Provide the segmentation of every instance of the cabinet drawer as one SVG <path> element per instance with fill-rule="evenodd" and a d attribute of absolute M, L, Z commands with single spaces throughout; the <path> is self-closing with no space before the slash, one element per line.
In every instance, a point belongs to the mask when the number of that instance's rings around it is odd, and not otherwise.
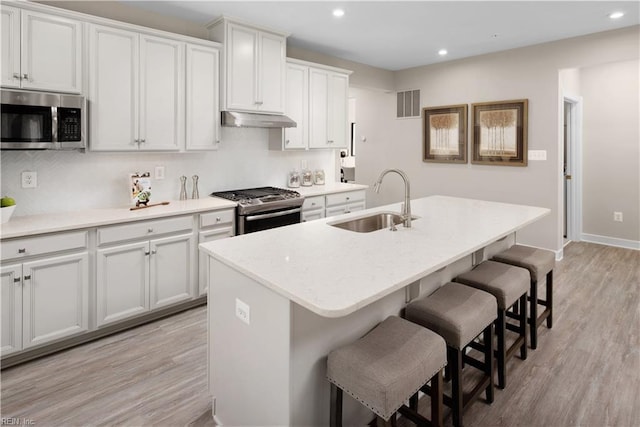
<path fill-rule="evenodd" d="M 331 194 L 326 196 L 326 202 L 327 206 L 334 206 L 334 205 L 350 203 L 365 200 L 365 190 L 359 190 L 355 191 L 342 193 Z"/>
<path fill-rule="evenodd" d="M 224 210 L 207 213 L 200 215 L 200 227 L 203 228 L 233 223 L 233 221 L 235 214 L 234 208 L 229 210 Z"/>
<path fill-rule="evenodd" d="M 129 240 L 155 236 L 163 234 L 180 232 L 193 230 L 193 216 L 184 216 L 172 218 L 147 221 L 143 221 L 125 225 L 105 227 L 98 229 L 98 245 L 102 245 Z"/>
<path fill-rule="evenodd" d="M 3 261 L 11 259 L 39 255 L 49 253 L 65 251 L 77 249 L 82 249 L 87 247 L 87 231 L 73 232 L 42 236 L 3 241 L 0 244 L 0 248 Z"/>
<path fill-rule="evenodd" d="M 305 198 L 304 202 L 302 206 L 302 210 L 305 211 L 313 210 L 317 209 L 321 209 L 325 207 L 325 197 L 323 196 L 313 196 L 315 197 L 311 197 Z"/>

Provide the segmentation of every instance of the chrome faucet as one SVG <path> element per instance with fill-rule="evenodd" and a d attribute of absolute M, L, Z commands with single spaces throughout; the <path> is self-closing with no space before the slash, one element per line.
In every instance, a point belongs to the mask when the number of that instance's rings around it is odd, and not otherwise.
<path fill-rule="evenodd" d="M 411 228 L 411 214 L 410 191 L 410 184 L 409 180 L 407 176 L 402 170 L 396 169 L 386 169 L 379 175 L 378 179 L 374 185 L 374 191 L 378 194 L 384 176 L 390 172 L 394 172 L 400 175 L 404 181 L 405 187 L 405 198 L 404 203 L 402 207 L 403 224 L 405 228 Z"/>

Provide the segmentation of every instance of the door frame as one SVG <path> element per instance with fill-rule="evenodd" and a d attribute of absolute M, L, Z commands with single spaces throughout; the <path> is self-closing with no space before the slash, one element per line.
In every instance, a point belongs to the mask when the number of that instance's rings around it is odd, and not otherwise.
<path fill-rule="evenodd" d="M 562 100 L 563 116 L 564 122 L 565 110 L 565 103 L 570 104 L 567 131 L 567 151 L 570 153 L 567 165 L 572 178 L 569 182 L 567 194 L 567 241 L 581 241 L 582 229 L 582 146 L 583 110 L 583 100 L 581 96 L 576 96 L 567 94 L 563 94 Z M 563 185 L 565 180 L 563 168 L 564 162 L 564 157 L 560 163 L 560 172 Z M 564 203 L 562 216 L 564 216 Z"/>

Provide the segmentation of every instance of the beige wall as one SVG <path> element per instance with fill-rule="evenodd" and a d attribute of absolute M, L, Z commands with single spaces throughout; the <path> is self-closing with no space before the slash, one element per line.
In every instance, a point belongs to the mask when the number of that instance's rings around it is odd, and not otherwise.
<path fill-rule="evenodd" d="M 583 100 L 583 232 L 588 234 L 629 240 L 640 241 L 640 114 L 639 101 L 640 93 L 639 80 L 640 70 L 638 60 L 612 63 L 580 69 L 580 88 Z M 613 211 L 623 212 L 623 222 L 613 222 Z"/>
<path fill-rule="evenodd" d="M 395 72 L 395 89 L 420 89 L 422 107 L 527 98 L 529 102 L 529 149 L 547 151 L 547 161 L 530 161 L 528 168 L 494 166 L 422 163 L 422 125 L 420 119 L 395 119 L 395 95 L 355 92 L 358 133 L 356 180 L 360 183 L 372 184 L 382 170 L 389 167 L 397 167 L 406 171 L 411 179 L 413 197 L 440 194 L 542 206 L 552 209 L 552 214 L 519 233 L 518 240 L 524 243 L 556 250 L 562 249 L 561 141 L 559 134 L 562 114 L 559 99 L 559 73 L 560 69 L 588 67 L 611 62 L 638 59 L 640 26 L 591 35 L 434 65 Z M 380 195 L 369 194 L 368 203 L 373 206 L 400 200 L 402 196 L 401 182 L 384 182 Z M 366 142 L 360 142 L 362 136 L 366 136 Z"/>
<path fill-rule="evenodd" d="M 346 60 L 299 48 L 287 46 L 287 56 L 293 58 L 304 60 L 351 70 L 353 73 L 350 77 L 350 86 L 353 87 L 376 89 L 390 91 L 394 91 L 394 72 L 351 61 Z"/>

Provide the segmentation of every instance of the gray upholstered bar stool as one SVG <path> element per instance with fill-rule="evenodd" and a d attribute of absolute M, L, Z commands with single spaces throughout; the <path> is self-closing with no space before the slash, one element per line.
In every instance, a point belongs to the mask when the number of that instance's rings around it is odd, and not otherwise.
<path fill-rule="evenodd" d="M 327 369 L 327 378 L 331 383 L 330 426 L 342 426 L 342 396 L 344 391 L 374 412 L 378 418 L 378 424 L 395 426 L 396 414 L 398 412 L 420 425 L 442 426 L 442 370 L 446 363 L 446 345 L 442 337 L 435 333 L 396 316 L 390 316 L 362 338 L 351 344 L 332 351 L 328 356 Z M 416 399 L 419 388 L 431 382 L 431 421 L 417 413 Z M 411 399 L 411 409 L 403 404 Z"/>
<path fill-rule="evenodd" d="M 405 310 L 406 319 L 419 324 L 441 335 L 447 343 L 447 361 L 452 383 L 451 397 L 444 395 L 443 402 L 452 409 L 453 426 L 462 426 L 462 412 L 485 391 L 487 403 L 492 403 L 494 396 L 493 386 L 494 357 L 492 348 L 493 336 L 493 324 L 497 316 L 497 301 L 491 294 L 462 284 L 449 282 L 428 296 L 410 303 Z M 484 374 L 480 378 L 471 393 L 465 397 L 463 392 L 462 381 L 463 356 L 466 364 L 481 370 Z M 484 361 L 479 361 L 465 354 L 465 348 L 477 337 L 482 334 L 484 346 L 483 345 Z M 422 391 L 429 391 L 427 387 Z"/>
<path fill-rule="evenodd" d="M 529 289 L 530 281 L 529 273 L 526 269 L 493 261 L 484 261 L 469 271 L 456 277 L 454 281 L 482 290 L 491 294 L 496 298 L 498 307 L 495 325 L 495 333 L 497 337 L 497 345 L 496 354 L 498 373 L 498 387 L 504 389 L 506 385 L 506 364 L 519 348 L 521 359 L 525 360 L 527 356 L 527 293 Z M 506 349 L 505 335 L 507 329 L 518 333 L 517 339 Z M 514 325 L 506 321 L 507 316 L 518 321 L 518 325 Z M 508 311 L 511 307 L 516 306 L 515 314 Z"/>
<path fill-rule="evenodd" d="M 552 329 L 553 309 L 553 271 L 555 264 L 555 254 L 551 251 L 519 245 L 513 245 L 512 247 L 494 256 L 492 259 L 496 261 L 524 268 L 530 271 L 530 289 L 529 294 L 530 306 L 529 315 L 530 339 L 531 349 L 537 349 L 537 328 L 546 318 L 546 326 Z M 538 298 L 538 281 L 546 275 L 546 291 L 545 300 Z M 538 315 L 538 303 L 546 308 L 542 312 Z"/>

